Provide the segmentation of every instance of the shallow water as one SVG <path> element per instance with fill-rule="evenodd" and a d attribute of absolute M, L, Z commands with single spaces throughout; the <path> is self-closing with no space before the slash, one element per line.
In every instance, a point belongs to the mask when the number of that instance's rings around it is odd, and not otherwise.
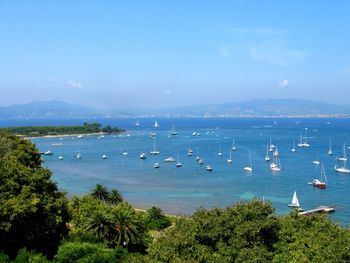
<path fill-rule="evenodd" d="M 313 208 L 321 204 L 335 204 L 338 210 L 330 217 L 343 224 L 350 224 L 350 175 L 338 174 L 334 171 L 335 157 L 341 154 L 343 142 L 350 144 L 350 119 L 277 119 L 275 124 L 275 119 L 201 119 L 157 119 L 160 126 L 156 129 L 152 126 L 154 119 L 140 119 L 140 126 L 135 126 L 133 119 L 112 119 L 98 120 L 104 123 L 129 129 L 127 133 L 122 135 L 107 135 L 102 138 L 98 136 L 84 136 L 81 140 L 76 137 L 48 138 L 36 138 L 32 140 L 41 151 L 53 150 L 54 156 L 44 156 L 46 166 L 53 171 L 53 178 L 58 184 L 60 188 L 67 191 L 69 195 L 88 193 L 98 183 L 121 190 L 125 198 L 136 207 L 148 208 L 153 205 L 158 206 L 167 212 L 178 214 L 190 214 L 200 207 L 227 206 L 237 201 L 258 198 L 271 201 L 278 214 L 290 212 L 288 205 L 296 189 L 302 208 L 307 209 Z M 264 159 L 266 152 L 266 146 L 271 138 L 280 151 L 282 171 L 278 173 L 272 173 Z M 323 190 L 315 188 L 307 183 L 320 176 L 320 166 L 311 162 L 319 158 L 324 164 L 328 180 L 327 189 Z M 311 146 L 307 148 L 297 148 L 295 154 L 290 151 L 294 141 L 298 144 L 300 132 L 304 132 L 307 127 L 308 140 Z M 156 143 L 161 155 L 153 157 L 149 153 L 153 148 L 153 140 L 150 136 L 151 131 L 157 132 Z M 176 168 L 174 163 L 164 163 L 164 159 L 170 156 L 177 158 L 178 154 L 184 167 Z M 233 163 L 228 165 L 227 161 L 233 138 L 238 149 L 232 152 Z M 249 162 L 249 154 L 252 160 L 253 173 L 246 173 L 243 169 Z M 327 156 L 330 138 L 332 138 L 334 156 Z M 170 132 L 173 122 L 178 132 L 178 136 L 171 136 Z M 201 167 L 196 161 L 197 149 L 199 155 L 205 162 Z M 186 156 L 189 146 L 194 150 L 193 157 Z M 147 159 L 142 161 L 139 157 L 141 152 L 147 153 Z M 208 173 L 205 169 L 206 164 L 212 165 L 213 171 Z M 79 151 L 83 159 L 78 160 L 74 156 Z M 162 166 L 158 169 L 152 168 L 156 161 Z M 194 131 L 199 132 L 201 136 L 191 136 Z M 221 146 L 223 156 L 217 156 Z M 101 159 L 102 154 L 107 154 L 107 159 Z M 62 143 L 62 146 L 51 146 L 55 143 Z M 122 151 L 127 151 L 128 155 L 124 156 Z M 61 154 L 65 159 L 59 160 Z"/>

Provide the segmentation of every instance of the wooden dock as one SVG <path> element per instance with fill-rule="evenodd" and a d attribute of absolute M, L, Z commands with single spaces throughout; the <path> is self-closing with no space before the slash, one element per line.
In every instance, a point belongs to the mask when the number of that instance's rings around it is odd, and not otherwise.
<path fill-rule="evenodd" d="M 313 209 L 308 210 L 300 212 L 299 211 L 299 215 L 309 215 L 311 214 L 323 212 L 326 213 L 334 212 L 335 210 L 335 206 L 328 206 L 322 205 Z"/>

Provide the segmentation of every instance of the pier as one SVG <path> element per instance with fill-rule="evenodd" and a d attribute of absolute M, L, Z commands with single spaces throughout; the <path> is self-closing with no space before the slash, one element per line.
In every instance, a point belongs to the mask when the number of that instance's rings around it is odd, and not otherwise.
<path fill-rule="evenodd" d="M 308 215 L 316 213 L 324 212 L 327 213 L 334 212 L 335 210 L 335 206 L 330 206 L 322 205 L 313 209 L 308 210 L 300 212 L 299 211 L 299 215 Z"/>

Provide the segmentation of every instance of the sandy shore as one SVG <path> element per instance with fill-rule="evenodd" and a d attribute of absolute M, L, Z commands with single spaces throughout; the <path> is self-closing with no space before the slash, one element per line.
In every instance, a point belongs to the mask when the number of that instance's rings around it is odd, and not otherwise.
<path fill-rule="evenodd" d="M 23 137 L 26 139 L 44 138 L 52 138 L 69 137 L 87 136 L 105 135 L 110 134 L 106 132 L 100 132 L 98 133 L 93 133 L 75 134 L 68 134 L 54 135 L 36 136 L 29 136 Z"/>

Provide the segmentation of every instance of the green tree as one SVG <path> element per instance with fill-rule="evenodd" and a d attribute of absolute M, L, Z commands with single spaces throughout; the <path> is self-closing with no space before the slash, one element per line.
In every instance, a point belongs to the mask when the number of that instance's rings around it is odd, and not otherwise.
<path fill-rule="evenodd" d="M 35 250 L 51 256 L 54 254 L 61 239 L 68 234 L 67 223 L 69 220 L 69 215 L 65 193 L 59 191 L 56 184 L 51 179 L 51 173 L 48 169 L 41 167 L 41 160 L 38 151 L 30 141 L 13 136 L 2 134 L 0 136 L 0 246 L 1 250 L 13 257 L 21 247 L 26 247 L 30 250 Z"/>
<path fill-rule="evenodd" d="M 101 184 L 96 184 L 95 188 L 91 191 L 91 196 L 95 198 L 96 199 L 100 200 L 105 201 L 108 199 L 108 195 L 109 195 L 107 188 Z"/>
<path fill-rule="evenodd" d="M 112 189 L 109 194 L 108 197 L 108 202 L 113 205 L 116 205 L 122 202 L 123 202 L 123 198 L 121 192 L 115 189 Z"/>
<path fill-rule="evenodd" d="M 109 215 L 102 211 L 96 211 L 87 221 L 86 231 L 101 240 L 108 240 L 108 241 L 112 238 L 114 229 L 114 225 L 115 225 L 112 219 Z"/>
<path fill-rule="evenodd" d="M 116 244 L 122 245 L 124 247 L 128 247 L 130 243 L 136 243 L 139 236 L 138 225 L 138 223 L 135 217 L 134 211 L 131 209 L 126 208 L 122 207 L 122 208 L 115 209 L 114 208 L 113 213 L 115 225 L 115 240 Z"/>
<path fill-rule="evenodd" d="M 166 217 L 161 209 L 157 207 L 154 206 L 147 210 L 146 214 L 146 218 L 147 224 L 150 229 L 160 230 L 165 228 L 171 225 L 171 221 Z"/>

